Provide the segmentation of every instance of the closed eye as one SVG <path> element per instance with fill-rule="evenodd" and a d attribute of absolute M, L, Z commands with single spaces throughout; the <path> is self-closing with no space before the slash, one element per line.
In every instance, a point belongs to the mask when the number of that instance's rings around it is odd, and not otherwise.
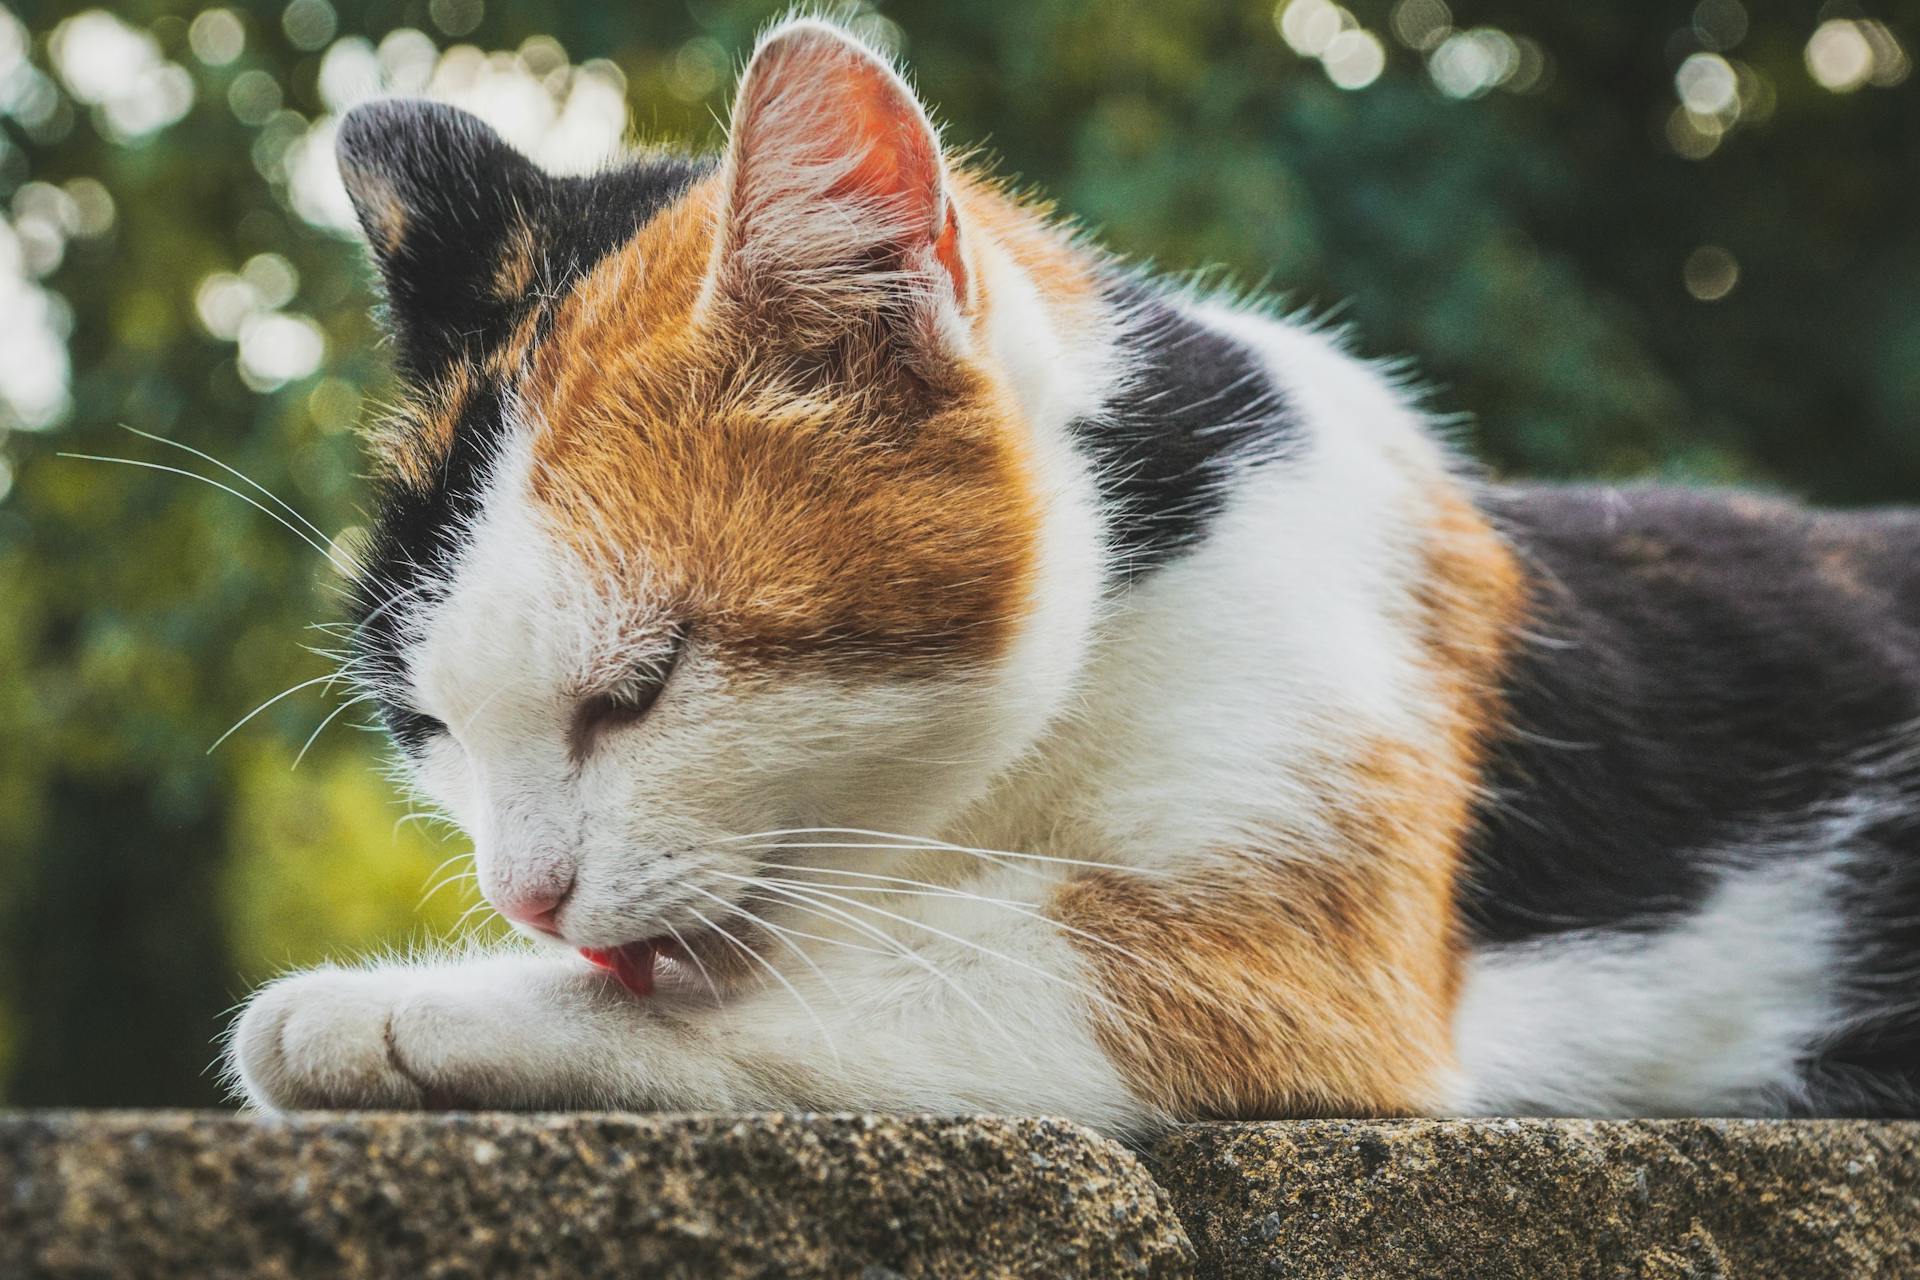
<path fill-rule="evenodd" d="M 685 651 L 686 632 L 676 632 L 671 651 L 661 660 L 636 671 L 614 689 L 583 699 L 576 711 L 571 734 L 570 751 L 576 761 L 584 760 L 604 734 L 639 723 L 654 708 Z"/>
<path fill-rule="evenodd" d="M 430 715 L 402 705 L 389 705 L 384 712 L 389 732 L 405 751 L 417 751 L 429 741 L 449 732 L 445 723 Z"/>

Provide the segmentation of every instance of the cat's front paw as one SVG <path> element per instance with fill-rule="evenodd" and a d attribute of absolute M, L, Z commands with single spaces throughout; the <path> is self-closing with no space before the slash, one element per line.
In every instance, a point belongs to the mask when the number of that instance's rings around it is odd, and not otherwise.
<path fill-rule="evenodd" d="M 250 1103 L 268 1109 L 336 1108 L 357 1109 L 411 1109 L 434 1104 L 433 1084 L 417 1076 L 402 1055 L 395 1023 L 397 1006 L 394 975 L 367 971 L 324 969 L 284 978 L 257 992 L 238 1021 L 229 1050 L 232 1071 Z"/>
<path fill-rule="evenodd" d="M 402 969 L 319 969 L 277 981 L 256 994 L 237 1023 L 230 1050 L 232 1071 L 249 1102 L 267 1109 L 440 1109 L 565 1104 L 576 1087 L 544 1052 L 547 1042 L 563 1038 L 555 1028 L 541 1028 L 541 1011 L 487 985 L 440 980 Z"/>

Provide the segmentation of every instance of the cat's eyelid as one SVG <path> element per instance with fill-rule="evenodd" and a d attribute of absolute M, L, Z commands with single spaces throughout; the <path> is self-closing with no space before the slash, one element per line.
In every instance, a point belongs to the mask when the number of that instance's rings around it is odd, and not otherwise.
<path fill-rule="evenodd" d="M 390 711 L 388 722 L 390 731 L 404 749 L 415 750 L 435 740 L 452 740 L 452 731 L 446 722 L 409 704 L 399 704 Z"/>
<path fill-rule="evenodd" d="M 665 683 L 669 672 L 665 670 L 636 672 L 610 686 L 600 695 L 622 706 L 629 706 L 650 700 Z"/>
<path fill-rule="evenodd" d="M 629 666 L 612 684 L 606 692 L 615 694 L 636 688 L 644 691 L 664 685 L 682 661 L 688 643 L 690 628 L 683 624 L 676 624 L 669 630 L 665 651 L 655 658 Z"/>
<path fill-rule="evenodd" d="M 629 669 L 622 678 L 580 701 L 575 713 L 571 734 L 570 751 L 576 761 L 584 760 L 602 734 L 612 729 L 638 724 L 652 711 L 686 653 L 689 632 L 687 627 L 675 627 L 670 648 L 662 657 L 640 669 Z"/>

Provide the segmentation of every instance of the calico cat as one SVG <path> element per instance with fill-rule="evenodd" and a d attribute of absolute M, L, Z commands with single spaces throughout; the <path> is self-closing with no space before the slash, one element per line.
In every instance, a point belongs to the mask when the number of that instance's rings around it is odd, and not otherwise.
<path fill-rule="evenodd" d="M 479 886 L 528 941 L 496 952 L 295 973 L 256 994 L 232 1034 L 232 1077 L 257 1106 L 744 1108 L 1053 1112 L 1129 1133 L 1197 1117 L 1498 1113 L 1914 1114 L 1920 1110 L 1920 736 L 1920 516 L 1815 514 L 1757 497 L 1654 489 L 1496 488 L 1466 474 L 1404 391 L 1325 333 L 1130 271 L 945 152 L 917 99 L 884 59 L 832 24 L 797 19 L 769 31 L 742 76 L 722 157 L 641 156 L 595 177 L 548 177 L 468 114 L 416 101 L 362 106 L 340 127 L 340 161 L 383 279 L 407 406 L 376 433 L 381 517 L 357 592 L 352 673 L 375 694 L 413 779 L 473 836 Z"/>

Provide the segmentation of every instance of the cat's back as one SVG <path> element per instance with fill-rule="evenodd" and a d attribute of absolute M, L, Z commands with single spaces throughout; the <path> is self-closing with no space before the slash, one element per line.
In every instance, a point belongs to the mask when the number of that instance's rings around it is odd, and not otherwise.
<path fill-rule="evenodd" d="M 1547 580 L 1546 607 L 1554 606 L 1552 587 L 1565 588 L 1561 600 L 1605 620 L 1653 626 L 1656 635 L 1698 631 L 1716 621 L 1792 634 L 1832 630 L 1875 649 L 1879 640 L 1911 653 L 1920 642 L 1920 510 L 1894 508 L 1856 511 L 1823 510 L 1749 492 L 1650 485 L 1620 487 L 1517 485 L 1489 490 L 1484 504 L 1524 558 Z M 1863 621 L 1878 624 L 1869 632 L 1858 629 Z"/>
<path fill-rule="evenodd" d="M 1858 775 L 1862 758 L 1884 760 L 1920 745 L 1920 510 L 1827 511 L 1742 492 L 1644 486 L 1620 488 L 1535 486 L 1493 490 L 1484 503 L 1518 554 L 1530 584 L 1523 634 L 1515 638 L 1505 691 L 1511 727 L 1567 745 L 1506 751 L 1537 777 L 1556 773 L 1542 761 L 1594 756 L 1612 769 L 1580 769 L 1583 779 L 1687 780 L 1685 808 L 1705 822 L 1797 813 Z M 1613 809 L 1616 822 L 1653 817 L 1642 805 Z"/>

